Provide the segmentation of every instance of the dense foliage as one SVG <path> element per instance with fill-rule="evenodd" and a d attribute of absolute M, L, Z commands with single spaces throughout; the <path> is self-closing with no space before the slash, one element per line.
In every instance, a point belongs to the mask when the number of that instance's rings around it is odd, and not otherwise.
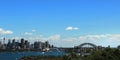
<path fill-rule="evenodd" d="M 104 50 L 92 51 L 94 52 L 90 55 L 86 57 L 84 57 L 85 59 L 83 60 L 120 60 L 120 50 L 118 49 L 113 49 L 107 48 Z"/>
<path fill-rule="evenodd" d="M 62 56 L 55 56 L 57 57 L 53 56 L 46 56 L 48 57 L 44 56 L 46 57 L 42 56 L 36 56 L 24 57 L 20 59 L 23 60 L 120 60 L 120 50 L 118 49 L 113 49 L 107 48 L 103 50 L 99 50 L 91 52 L 91 55 L 84 56 L 78 55 L 77 54 L 73 52 L 65 56 L 60 57 Z"/>

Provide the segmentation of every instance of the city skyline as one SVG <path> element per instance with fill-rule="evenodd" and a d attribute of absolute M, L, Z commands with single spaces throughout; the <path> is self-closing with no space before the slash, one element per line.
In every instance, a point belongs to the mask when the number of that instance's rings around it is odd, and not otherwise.
<path fill-rule="evenodd" d="M 119 25 L 120 19 L 120 10 L 119 6 L 120 6 L 119 2 L 120 2 L 119 0 L 90 0 L 92 1 L 86 0 L 75 0 L 77 1 L 69 0 L 46 0 L 42 1 L 36 0 L 37 1 L 29 0 L 19 0 L 21 1 L 15 0 L 7 0 L 3 1 L 0 1 L 0 8 L 1 6 L 0 13 L 0 41 L 2 41 L 3 37 L 7 38 L 8 39 L 15 39 L 20 40 L 18 39 L 24 38 L 32 43 L 36 41 L 48 41 L 52 44 L 59 47 L 71 47 L 79 45 L 86 42 L 89 43 L 93 43 L 97 45 L 107 46 L 109 45 L 113 47 L 120 45 L 120 27 L 119 29 L 120 23 Z"/>

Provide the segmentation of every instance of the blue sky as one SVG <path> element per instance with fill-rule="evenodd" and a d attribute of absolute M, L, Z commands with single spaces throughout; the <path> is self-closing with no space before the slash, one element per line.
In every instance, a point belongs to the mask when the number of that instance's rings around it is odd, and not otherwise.
<path fill-rule="evenodd" d="M 56 45 L 59 46 L 69 46 L 78 45 L 82 43 L 83 42 L 89 42 L 94 43 L 99 45 L 108 46 L 106 45 L 116 46 L 120 44 L 120 27 L 119 29 L 120 23 L 120 7 L 120 1 L 118 0 L 76 0 L 72 1 L 74 0 L 3 0 L 5 1 L 0 1 L 0 29 L 1 27 L 2 31 L 0 31 L 0 37 L 3 37 L 4 36 L 8 38 L 23 37 L 27 39 L 32 36 L 33 38 L 37 37 L 37 39 L 35 40 L 31 38 L 30 40 L 31 42 L 42 39 L 42 40 L 46 40 L 51 41 L 51 43 Z M 101 35 L 107 35 L 107 39 L 106 37 L 101 37 Z M 79 37 L 86 38 L 84 39 L 79 40 Z M 97 39 L 88 39 L 90 38 L 94 38 L 97 36 Z M 7 32 L 6 34 L 5 32 L 10 30 L 12 33 Z M 58 43 L 60 42 L 64 42 L 64 44 Z M 104 42 L 105 40 L 105 43 L 101 43 Z M 100 38 L 98 38 L 99 35 Z M 79 43 L 77 41 L 78 39 Z M 73 29 L 76 28 L 78 29 Z M 109 38 L 108 36 L 109 34 Z M 114 45 L 113 43 L 114 41 Z"/>

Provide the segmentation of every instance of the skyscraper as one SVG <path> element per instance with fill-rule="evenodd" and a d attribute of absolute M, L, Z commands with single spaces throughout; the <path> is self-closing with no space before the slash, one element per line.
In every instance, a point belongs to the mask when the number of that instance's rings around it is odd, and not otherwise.
<path fill-rule="evenodd" d="M 25 41 L 22 37 L 20 45 L 21 49 L 24 49 Z"/>

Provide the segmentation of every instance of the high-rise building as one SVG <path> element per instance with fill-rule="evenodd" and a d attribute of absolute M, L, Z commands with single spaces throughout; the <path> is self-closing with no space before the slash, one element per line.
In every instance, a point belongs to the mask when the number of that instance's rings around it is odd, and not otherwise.
<path fill-rule="evenodd" d="M 34 49 L 34 44 L 30 44 L 30 49 Z"/>
<path fill-rule="evenodd" d="M 8 39 L 7 48 L 10 49 L 11 49 L 12 44 L 10 39 Z"/>
<path fill-rule="evenodd" d="M 25 41 L 22 37 L 20 45 L 21 49 L 24 49 L 25 43 Z"/>
<path fill-rule="evenodd" d="M 5 44 L 5 40 L 6 40 L 4 36 L 3 40 L 3 44 Z"/>
<path fill-rule="evenodd" d="M 34 42 L 34 48 L 37 49 L 42 49 L 43 47 L 43 43 L 39 41 L 40 42 Z"/>
<path fill-rule="evenodd" d="M 50 45 L 48 41 L 45 42 L 45 47 L 48 48 L 50 48 Z"/>
<path fill-rule="evenodd" d="M 20 44 L 17 40 L 17 42 L 15 42 L 15 47 L 16 49 L 20 49 Z"/>
<path fill-rule="evenodd" d="M 21 42 L 22 43 L 24 43 L 24 39 L 22 37 Z"/>
<path fill-rule="evenodd" d="M 27 39 L 26 41 L 25 39 L 25 49 L 29 49 L 29 44 L 30 44 Z"/>
<path fill-rule="evenodd" d="M 0 42 L 0 49 L 2 49 L 2 42 Z"/>
<path fill-rule="evenodd" d="M 15 39 L 13 39 L 12 42 L 12 49 L 15 49 L 16 48 Z"/>
<path fill-rule="evenodd" d="M 120 49 L 120 45 L 116 48 Z"/>
<path fill-rule="evenodd" d="M 38 42 L 38 49 L 42 49 L 42 42 Z"/>

